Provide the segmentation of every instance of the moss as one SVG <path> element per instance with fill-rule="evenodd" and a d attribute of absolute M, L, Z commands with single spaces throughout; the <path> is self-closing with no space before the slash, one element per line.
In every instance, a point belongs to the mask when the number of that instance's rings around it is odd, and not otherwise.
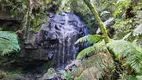
<path fill-rule="evenodd" d="M 22 76 L 21 71 L 17 70 L 15 71 L 7 71 L 9 72 L 0 71 L 0 80 L 24 80 L 26 79 Z M 18 72 L 17 73 L 17 71 L 18 71 Z M 19 74 L 19 72 L 20 72 L 20 73 Z"/>
<path fill-rule="evenodd" d="M 107 44 L 110 40 L 109 36 L 108 36 L 106 28 L 99 16 L 95 6 L 88 0 L 84 0 L 84 1 L 89 8 L 93 15 L 96 20 L 97 23 L 99 28 L 100 28 L 101 31 L 103 35 L 105 41 Z"/>

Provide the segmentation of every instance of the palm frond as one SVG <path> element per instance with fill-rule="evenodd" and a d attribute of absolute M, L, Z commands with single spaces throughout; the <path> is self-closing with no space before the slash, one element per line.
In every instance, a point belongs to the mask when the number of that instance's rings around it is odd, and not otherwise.
<path fill-rule="evenodd" d="M 79 43 L 80 42 L 87 42 L 89 44 L 93 44 L 98 42 L 102 40 L 100 35 L 96 34 L 94 35 L 90 35 L 89 33 L 89 35 L 82 37 L 75 42 L 75 44 Z"/>
<path fill-rule="evenodd" d="M 16 52 L 16 51 L 20 50 L 20 48 L 18 42 L 17 35 L 13 33 L 5 31 L 0 31 L 0 55 L 3 55 L 8 54 L 12 52 Z"/>
<path fill-rule="evenodd" d="M 126 64 L 128 64 L 138 73 L 142 73 L 142 50 L 141 50 L 135 46 L 131 43 L 127 41 L 123 40 L 113 40 L 115 41 L 111 41 L 111 42 L 107 44 L 108 47 L 113 50 L 116 56 L 118 56 L 118 58 L 126 58 Z"/>

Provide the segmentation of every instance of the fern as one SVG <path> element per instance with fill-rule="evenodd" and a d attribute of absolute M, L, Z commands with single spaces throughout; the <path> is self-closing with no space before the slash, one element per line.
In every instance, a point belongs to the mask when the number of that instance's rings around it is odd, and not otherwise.
<path fill-rule="evenodd" d="M 100 35 L 96 35 L 98 34 L 94 35 L 88 35 L 77 40 L 75 44 L 79 43 L 80 42 L 87 42 L 89 44 L 94 44 L 94 45 L 87 48 L 86 48 L 80 52 L 78 53 L 80 54 L 78 54 L 76 59 L 79 59 L 83 57 L 92 53 L 93 55 L 84 60 L 83 59 L 82 65 L 81 65 L 72 72 L 73 76 L 80 75 L 74 79 L 77 80 L 93 80 L 97 79 L 97 80 L 101 78 L 105 75 L 105 71 L 104 70 L 107 66 L 106 61 L 108 60 L 105 60 L 104 55 L 96 54 L 93 53 L 98 53 L 102 51 L 106 51 L 106 48 L 104 40 L 102 42 L 102 37 L 101 39 Z M 103 54 L 105 54 L 104 52 Z"/>
<path fill-rule="evenodd" d="M 20 48 L 18 42 L 17 35 L 13 33 L 5 31 L 0 31 L 0 55 L 4 55 L 7 54 L 18 51 L 19 49 L 20 51 Z"/>
<path fill-rule="evenodd" d="M 136 75 L 137 80 L 141 80 L 142 79 L 142 75 L 138 75 L 137 77 Z"/>
<path fill-rule="evenodd" d="M 90 35 L 89 33 L 89 35 L 82 37 L 75 42 L 75 44 L 79 43 L 80 42 L 87 42 L 89 44 L 93 44 L 98 42 L 102 40 L 100 35 L 96 34 L 94 35 Z"/>
<path fill-rule="evenodd" d="M 88 41 L 86 42 L 90 44 L 93 43 L 94 45 L 87 48 L 86 48 L 80 52 L 78 53 L 80 54 L 78 54 L 76 59 L 79 59 L 87 55 L 92 54 L 92 56 L 91 56 L 86 59 L 84 59 L 82 63 L 79 67 L 75 68 L 75 69 L 72 73 L 73 76 L 80 75 L 74 79 L 77 80 L 93 80 L 97 79 L 97 80 L 101 78 L 105 75 L 105 71 L 104 71 L 108 66 L 107 62 L 108 60 L 107 61 L 104 55 L 106 55 L 105 53 L 99 54 L 101 52 L 106 52 L 107 49 L 104 41 L 99 35 L 89 35 L 84 37 L 79 39 L 76 43 Z M 97 54 L 94 54 L 95 53 Z M 90 76 L 91 75 L 93 76 Z"/>
<path fill-rule="evenodd" d="M 80 52 L 78 53 L 80 54 L 78 54 L 76 59 L 79 59 L 85 56 L 85 55 L 89 55 L 87 54 L 94 52 L 94 48 L 95 47 L 91 46 L 86 48 Z"/>
<path fill-rule="evenodd" d="M 113 17 L 116 18 L 124 13 L 124 10 L 127 9 L 125 8 L 129 6 L 130 0 L 118 0 L 116 4 L 115 2 L 114 4 L 116 8 L 115 12 L 113 13 Z"/>
<path fill-rule="evenodd" d="M 98 46 L 102 45 L 102 43 L 103 41 L 101 41 L 102 39 L 101 36 L 97 34 L 96 35 L 89 35 L 82 37 L 76 41 L 75 44 L 80 43 L 80 42 L 87 42 L 88 44 L 95 44 L 92 46 L 86 48 L 80 52 L 80 51 L 76 59 L 79 59 L 85 56 L 85 55 L 89 55 L 91 53 L 97 52 L 99 49 L 101 49 L 101 48 L 97 48 Z M 97 47 L 94 46 L 97 46 Z M 100 41 L 101 41 L 101 42 Z M 100 42 L 100 43 L 99 43 Z M 95 43 L 96 43 L 96 44 Z M 97 49 L 98 49 L 98 50 Z"/>
<path fill-rule="evenodd" d="M 129 38 L 131 34 L 131 32 L 129 33 L 123 37 L 123 41 L 124 40 L 130 39 Z"/>
<path fill-rule="evenodd" d="M 121 75 L 123 74 L 120 74 L 120 80 L 139 80 L 134 76 L 125 74 Z"/>
<path fill-rule="evenodd" d="M 141 37 L 136 37 L 133 41 L 132 43 L 138 47 L 138 48 L 142 48 L 142 37 L 140 36 Z"/>
<path fill-rule="evenodd" d="M 80 52 L 78 54 L 76 59 L 79 59 L 83 57 L 92 53 L 96 53 L 101 52 L 101 51 L 106 52 L 107 48 L 106 50 L 105 42 L 104 41 L 100 41 L 102 42 L 99 42 L 95 44 L 92 46 L 86 48 Z"/>
<path fill-rule="evenodd" d="M 98 80 L 104 76 L 105 75 L 105 71 L 108 67 L 108 64 L 113 63 L 111 61 L 107 60 L 106 55 L 105 57 L 105 53 L 99 53 L 101 54 L 96 54 L 92 56 L 87 58 L 88 59 L 83 60 L 81 65 L 78 67 L 74 69 L 76 70 L 73 70 L 72 75 L 75 76 L 75 79 L 84 80 Z"/>
<path fill-rule="evenodd" d="M 136 72 L 141 74 L 142 72 L 142 50 L 138 48 L 131 43 L 127 41 L 123 40 L 113 40 L 115 41 L 111 41 L 111 42 L 107 44 L 108 47 L 113 50 L 116 56 L 118 56 L 119 60 L 121 58 L 126 58 L 126 64 L 129 64 Z"/>

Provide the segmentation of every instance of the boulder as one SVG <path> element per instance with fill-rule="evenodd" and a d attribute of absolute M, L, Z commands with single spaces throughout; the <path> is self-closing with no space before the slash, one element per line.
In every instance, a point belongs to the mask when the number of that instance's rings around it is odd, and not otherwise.
<path fill-rule="evenodd" d="M 42 77 L 38 80 L 58 80 L 58 77 L 56 71 L 52 68 L 48 69 L 48 71 L 42 76 L 44 77 Z"/>
<path fill-rule="evenodd" d="M 74 43 L 81 37 L 87 34 L 87 29 L 83 22 L 81 21 L 79 17 L 78 18 L 75 14 L 68 12 L 63 12 L 59 14 L 50 14 L 46 23 L 42 25 L 40 31 L 36 33 L 32 36 L 29 38 L 28 39 L 30 40 L 26 40 L 25 45 L 25 53 L 22 53 L 23 56 L 31 59 L 48 60 L 52 60 L 53 66 L 57 67 L 58 68 L 62 68 L 62 69 L 73 60 L 76 58 L 77 53 L 81 50 L 81 45 L 83 49 L 83 44 L 79 44 L 75 45 Z"/>

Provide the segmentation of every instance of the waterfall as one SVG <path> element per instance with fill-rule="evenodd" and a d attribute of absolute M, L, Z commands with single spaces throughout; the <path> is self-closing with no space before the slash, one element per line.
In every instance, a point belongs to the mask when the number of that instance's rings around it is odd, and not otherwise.
<path fill-rule="evenodd" d="M 62 12 L 62 13 L 54 15 L 55 14 L 50 14 L 48 19 L 47 23 L 43 24 L 39 32 L 37 34 L 36 33 L 32 39 L 32 45 L 36 46 L 35 47 L 35 49 L 31 50 L 30 48 L 30 54 L 27 55 L 29 56 L 33 56 L 42 60 L 49 60 L 49 58 L 52 62 L 54 67 L 60 69 L 62 69 L 73 60 L 76 58 L 77 54 L 81 48 L 81 46 L 83 47 L 84 45 L 75 45 L 74 43 L 81 37 L 86 36 L 84 35 L 88 34 L 88 31 L 86 27 L 82 21 L 81 21 L 79 17 L 72 13 L 68 12 Z M 28 51 L 27 49 L 26 51 Z"/>

